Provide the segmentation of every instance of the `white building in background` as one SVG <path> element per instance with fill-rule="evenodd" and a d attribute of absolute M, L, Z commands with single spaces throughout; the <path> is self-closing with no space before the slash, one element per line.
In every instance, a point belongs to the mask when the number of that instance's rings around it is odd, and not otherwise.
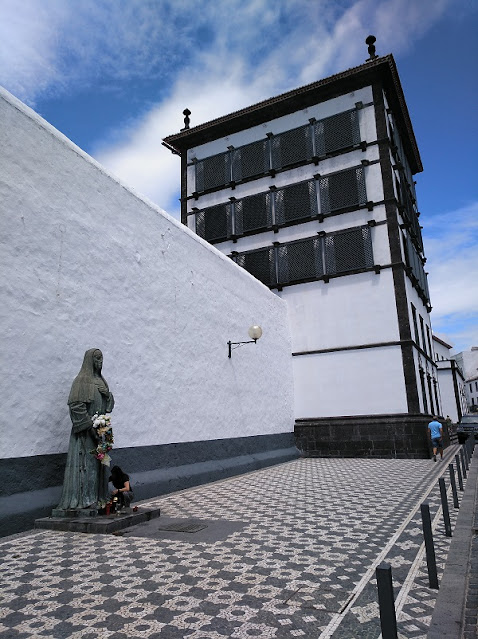
<path fill-rule="evenodd" d="M 468 378 L 465 383 L 466 395 L 468 405 L 469 409 L 475 411 L 478 407 L 478 375 L 473 377 Z"/>
<path fill-rule="evenodd" d="M 443 416 L 449 417 L 455 424 L 461 419 L 462 415 L 468 413 L 466 393 L 465 379 L 462 371 L 450 352 L 452 346 L 433 334 L 433 342 L 434 354 L 437 366 L 438 378 L 442 409 Z"/>
<path fill-rule="evenodd" d="M 466 398 L 469 410 L 477 410 L 472 407 L 478 407 L 478 346 L 473 346 L 470 350 L 461 352 L 452 356 L 456 361 L 458 365 L 463 372 L 465 379 L 465 386 Z"/>
<path fill-rule="evenodd" d="M 308 455 L 423 456 L 427 454 L 425 427 L 431 414 L 442 412 L 438 390 L 438 373 L 433 353 L 429 295 L 413 175 L 423 168 L 393 56 L 372 56 L 365 64 L 189 129 L 189 110 L 185 110 L 185 128 L 163 140 L 166 147 L 181 157 L 182 222 L 268 286 L 287 302 L 291 327 L 295 394 L 295 432 L 298 445 Z"/>

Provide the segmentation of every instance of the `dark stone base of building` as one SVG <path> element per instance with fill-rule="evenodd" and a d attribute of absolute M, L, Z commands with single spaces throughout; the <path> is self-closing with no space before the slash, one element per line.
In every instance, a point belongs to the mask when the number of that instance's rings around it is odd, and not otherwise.
<path fill-rule="evenodd" d="M 415 414 L 395 414 L 393 415 L 382 415 L 302 419 L 297 419 L 295 423 L 295 431 L 296 445 L 303 455 L 311 457 L 351 457 L 404 458 L 417 459 L 430 457 L 431 451 L 427 433 L 427 425 L 432 419 L 431 415 Z M 449 440 L 446 433 L 444 439 L 444 446 L 449 446 Z"/>
<path fill-rule="evenodd" d="M 295 446 L 293 432 L 286 433 L 149 446 L 112 449 L 112 465 L 119 465 L 130 475 L 136 501 L 143 500 L 280 463 L 299 457 L 299 452 Z M 0 537 L 31 529 L 37 519 L 51 517 L 52 511 L 60 501 L 66 458 L 66 454 L 0 459 L 0 474 L 3 488 L 0 500 Z"/>

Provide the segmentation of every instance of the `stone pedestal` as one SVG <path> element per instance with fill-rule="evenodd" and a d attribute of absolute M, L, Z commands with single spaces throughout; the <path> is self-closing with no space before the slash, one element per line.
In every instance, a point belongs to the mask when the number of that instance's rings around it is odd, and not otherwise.
<path fill-rule="evenodd" d="M 137 512 L 130 508 L 125 508 L 113 514 L 97 516 L 97 511 L 95 510 L 96 515 L 90 516 L 91 515 L 79 516 L 78 513 L 82 511 L 72 511 L 75 513 L 72 517 L 64 514 L 58 516 L 52 515 L 52 516 L 35 520 L 35 528 L 64 531 L 102 534 L 112 533 L 137 524 L 145 522 L 160 516 L 160 508 L 150 508 L 139 506 Z M 62 510 L 62 513 L 71 512 Z"/>
<path fill-rule="evenodd" d="M 61 509 L 57 508 L 53 509 L 51 517 L 56 518 L 71 518 L 82 517 L 80 518 L 89 517 L 96 517 L 98 514 L 98 508 L 94 507 L 83 509 Z"/>

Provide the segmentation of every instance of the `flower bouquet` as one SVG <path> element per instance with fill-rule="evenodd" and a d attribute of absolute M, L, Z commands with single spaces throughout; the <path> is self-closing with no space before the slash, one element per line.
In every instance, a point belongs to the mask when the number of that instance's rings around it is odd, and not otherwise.
<path fill-rule="evenodd" d="M 95 448 L 90 451 L 103 465 L 110 466 L 111 458 L 108 453 L 113 447 L 114 439 L 111 424 L 111 414 L 99 415 L 96 413 L 92 418 L 93 422 L 93 426 L 96 430 L 99 440 L 100 440 Z"/>

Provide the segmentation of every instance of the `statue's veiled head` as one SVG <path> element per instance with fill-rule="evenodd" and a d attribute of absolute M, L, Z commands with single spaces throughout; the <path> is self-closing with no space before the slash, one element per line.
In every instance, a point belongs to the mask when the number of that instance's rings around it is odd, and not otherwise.
<path fill-rule="evenodd" d="M 93 348 L 86 351 L 84 357 L 83 363 L 80 371 L 80 375 L 85 376 L 94 376 L 96 372 L 96 374 L 101 374 L 102 367 L 103 361 L 103 356 L 101 350 L 96 348 Z"/>

